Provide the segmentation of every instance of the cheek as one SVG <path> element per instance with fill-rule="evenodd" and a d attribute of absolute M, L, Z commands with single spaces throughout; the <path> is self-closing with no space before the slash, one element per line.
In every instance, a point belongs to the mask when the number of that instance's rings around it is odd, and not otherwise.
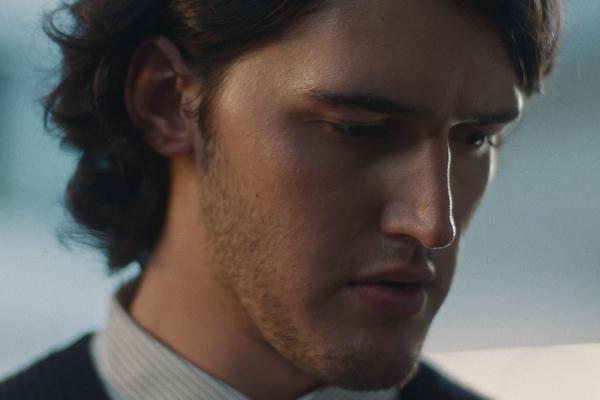
<path fill-rule="evenodd" d="M 353 176 L 350 157 L 330 146 L 323 146 L 311 130 L 298 128 L 298 124 L 290 123 L 264 111 L 261 119 L 252 114 L 236 115 L 219 121 L 218 151 L 227 157 L 228 171 L 240 184 L 240 195 L 262 222 L 258 229 L 277 233 L 268 235 L 274 240 L 263 244 L 281 267 L 279 285 L 285 290 L 292 291 L 299 286 L 326 284 L 322 280 L 314 279 L 316 270 L 331 268 L 330 261 L 339 258 L 340 249 L 346 249 L 355 221 L 352 217 L 358 200 L 349 195 L 361 193 Z"/>
<path fill-rule="evenodd" d="M 277 216 L 288 226 L 302 228 L 310 228 L 321 235 L 327 233 L 328 228 L 339 226 L 340 217 L 353 211 L 365 191 L 360 186 L 363 181 L 360 177 L 361 165 L 357 164 L 356 153 L 329 142 L 311 124 L 304 124 L 276 115 L 272 115 L 248 127 L 244 134 L 238 137 L 236 160 L 240 164 L 239 172 L 244 174 L 244 179 L 259 201 L 258 207 L 265 207 L 264 211 Z"/>

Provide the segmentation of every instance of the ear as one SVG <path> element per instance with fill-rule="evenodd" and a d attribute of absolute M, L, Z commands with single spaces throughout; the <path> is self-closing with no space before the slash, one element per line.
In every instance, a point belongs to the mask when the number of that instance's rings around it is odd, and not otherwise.
<path fill-rule="evenodd" d="M 124 95 L 125 106 L 133 123 L 144 132 L 146 143 L 158 153 L 169 158 L 173 158 L 191 154 L 193 150 L 193 125 L 189 115 L 190 99 L 199 96 L 197 85 L 193 85 L 192 76 L 177 47 L 170 41 L 164 38 L 155 38 L 142 43 L 136 51 L 130 64 L 126 81 Z"/>

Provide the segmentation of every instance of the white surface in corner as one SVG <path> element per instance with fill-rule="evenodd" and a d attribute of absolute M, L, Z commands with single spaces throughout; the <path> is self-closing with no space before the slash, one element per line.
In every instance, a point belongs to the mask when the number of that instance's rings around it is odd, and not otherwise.
<path fill-rule="evenodd" d="M 506 400 L 596 400 L 600 399 L 600 344 L 580 344 L 575 345 L 505 349 L 432 354 L 426 357 L 443 370 L 479 392 L 493 399 Z"/>

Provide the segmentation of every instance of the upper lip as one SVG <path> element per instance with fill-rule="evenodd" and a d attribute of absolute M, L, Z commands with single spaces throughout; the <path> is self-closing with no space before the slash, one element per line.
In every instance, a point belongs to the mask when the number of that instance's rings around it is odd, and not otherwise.
<path fill-rule="evenodd" d="M 397 266 L 387 267 L 384 269 L 370 271 L 360 276 L 351 283 L 354 284 L 371 284 L 384 283 L 407 284 L 428 285 L 432 284 L 435 278 L 434 270 L 427 265 L 399 265 Z"/>

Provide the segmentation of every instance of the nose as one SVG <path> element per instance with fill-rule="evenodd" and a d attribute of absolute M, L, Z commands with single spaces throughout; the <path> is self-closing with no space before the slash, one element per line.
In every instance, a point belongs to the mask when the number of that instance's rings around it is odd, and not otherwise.
<path fill-rule="evenodd" d="M 439 249 L 449 246 L 454 240 L 456 232 L 452 208 L 452 198 L 450 176 L 451 157 L 448 142 L 437 138 L 430 138 L 411 150 L 395 156 L 385 170 L 386 180 L 386 202 L 381 219 L 381 227 L 383 232 L 390 237 L 409 236 L 427 249 Z"/>

